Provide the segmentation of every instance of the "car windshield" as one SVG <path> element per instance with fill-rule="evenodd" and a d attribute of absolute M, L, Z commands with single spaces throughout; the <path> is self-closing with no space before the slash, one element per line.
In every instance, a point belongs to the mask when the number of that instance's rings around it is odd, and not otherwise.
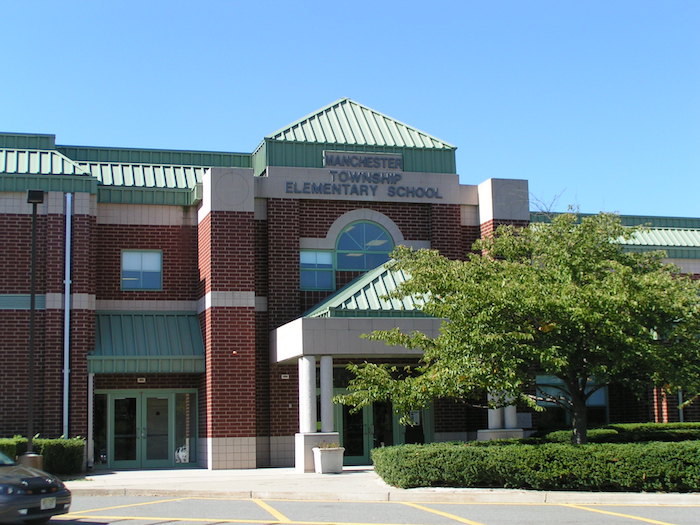
<path fill-rule="evenodd" d="M 0 453 L 0 466 L 7 465 L 14 465 L 14 461 L 13 461 L 7 456 L 1 452 Z"/>

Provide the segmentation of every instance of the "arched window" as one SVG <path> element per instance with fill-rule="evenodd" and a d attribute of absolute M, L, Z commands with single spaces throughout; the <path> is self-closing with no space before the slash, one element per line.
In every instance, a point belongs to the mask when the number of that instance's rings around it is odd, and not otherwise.
<path fill-rule="evenodd" d="M 342 271 L 364 271 L 372 269 L 386 262 L 389 258 L 389 253 L 394 249 L 394 241 L 385 229 L 373 222 L 359 221 L 350 224 L 344 228 L 338 238 L 336 246 L 336 269 Z"/>

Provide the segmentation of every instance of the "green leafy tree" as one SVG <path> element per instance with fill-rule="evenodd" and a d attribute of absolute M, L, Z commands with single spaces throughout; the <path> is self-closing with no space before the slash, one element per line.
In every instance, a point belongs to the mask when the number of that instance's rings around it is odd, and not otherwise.
<path fill-rule="evenodd" d="M 487 392 L 496 393 L 493 407 L 519 401 L 537 409 L 536 374 L 558 377 L 561 391 L 549 390 L 546 399 L 561 406 L 571 414 L 574 444 L 587 442 L 586 400 L 598 389 L 615 382 L 641 393 L 653 384 L 671 391 L 682 388 L 687 392 L 700 392 L 700 283 L 680 274 L 676 267 L 662 263 L 662 252 L 633 253 L 625 250 L 619 241 L 632 237 L 638 229 L 624 227 L 616 215 L 603 214 L 582 218 L 572 214 L 556 215 L 550 223 L 535 223 L 526 228 L 500 227 L 493 237 L 479 240 L 466 261 L 449 260 L 433 250 L 412 250 L 401 246 L 394 251 L 395 266 L 412 276 L 391 295 L 398 297 L 412 296 L 423 303 L 422 312 L 444 320 L 439 336 L 432 338 L 420 332 L 402 333 L 397 329 L 369 334 L 369 338 L 424 351 L 419 366 L 401 369 L 387 365 L 367 363 L 351 367 L 355 374 L 349 385 L 349 393 L 336 400 L 359 408 L 378 400 L 390 400 L 408 423 L 408 412 L 426 406 L 436 398 L 470 399 Z"/>

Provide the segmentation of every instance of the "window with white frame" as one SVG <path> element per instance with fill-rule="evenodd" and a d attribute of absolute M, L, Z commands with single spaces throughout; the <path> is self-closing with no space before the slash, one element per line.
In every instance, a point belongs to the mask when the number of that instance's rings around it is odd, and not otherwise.
<path fill-rule="evenodd" d="M 162 290 L 162 252 L 157 250 L 123 250 L 121 256 L 121 286 L 122 290 Z"/>

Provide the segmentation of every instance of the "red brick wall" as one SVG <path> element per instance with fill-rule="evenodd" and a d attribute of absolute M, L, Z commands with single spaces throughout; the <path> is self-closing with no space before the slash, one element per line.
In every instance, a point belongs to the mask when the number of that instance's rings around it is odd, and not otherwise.
<path fill-rule="evenodd" d="M 160 226 L 99 224 L 97 228 L 96 243 L 97 256 L 96 265 L 97 293 L 98 299 L 123 300 L 193 300 L 197 298 L 198 285 L 197 238 L 196 228 L 192 226 Z M 121 290 L 121 252 L 125 249 L 162 250 L 163 277 L 162 283 L 163 289 L 158 291 Z"/>
<path fill-rule="evenodd" d="M 200 316 L 203 325 L 206 356 L 205 399 L 206 404 L 205 435 L 209 437 L 239 437 L 256 435 L 256 390 L 255 314 L 253 308 L 218 308 L 209 308 Z"/>
<path fill-rule="evenodd" d="M 0 261 L 0 290 L 4 293 L 10 294 L 29 293 L 30 283 L 31 233 L 31 215 L 22 215 L 9 214 L 0 216 L 0 243 L 3 252 Z M 38 215 L 36 232 L 37 244 L 36 254 L 37 272 L 37 292 L 42 294 L 45 287 L 45 277 L 44 273 L 46 252 L 47 217 Z"/>
<path fill-rule="evenodd" d="M 239 437 L 256 435 L 258 402 L 256 380 L 256 366 L 260 364 L 260 357 L 256 349 L 257 338 L 255 309 L 252 305 L 243 307 L 209 307 L 200 316 L 206 356 L 206 370 L 202 403 L 206 408 L 199 434 L 209 437 Z M 256 259 L 254 255 L 256 240 L 253 212 L 211 212 L 198 226 L 198 261 L 200 285 L 200 293 L 238 291 L 254 291 Z"/>
<path fill-rule="evenodd" d="M 286 199 L 269 199 L 267 207 L 268 241 L 268 305 L 270 329 L 274 329 L 298 317 L 301 312 L 300 303 L 299 280 L 299 243 L 301 223 L 299 211 L 301 201 Z"/>
<path fill-rule="evenodd" d="M 299 211 L 300 237 L 324 238 L 334 221 L 343 214 L 356 209 L 370 209 L 385 215 L 394 221 L 401 231 L 406 240 L 428 240 L 430 236 L 430 205 L 417 203 L 394 203 L 310 200 L 298 200 Z"/>
<path fill-rule="evenodd" d="M 462 234 L 460 205 L 442 205 L 432 204 L 430 207 L 430 234 L 431 248 L 440 251 L 442 255 L 452 259 L 464 259 L 469 247 L 466 243 L 466 239 Z"/>
<path fill-rule="evenodd" d="M 34 358 L 35 382 L 34 431 L 49 437 L 62 435 L 63 382 L 64 312 L 62 308 L 35 311 L 35 354 Z M 0 329 L 6 336 L 0 348 L 3 370 L 0 381 L 0 435 L 27 434 L 28 352 L 29 310 L 0 312 Z M 94 313 L 73 309 L 71 313 L 69 435 L 83 435 L 87 434 L 87 364 L 85 355 L 94 348 Z M 30 293 L 31 215 L 0 215 L 1 238 L 7 249 L 0 263 L 0 290 L 4 293 Z M 36 294 L 64 293 L 65 215 L 61 214 L 37 215 L 36 271 L 37 275 Z M 94 217 L 75 215 L 73 220 L 71 293 L 95 293 L 95 266 L 93 240 Z"/>
<path fill-rule="evenodd" d="M 284 365 L 272 364 L 270 368 L 270 436 L 289 436 L 299 431 L 298 373 L 298 365 Z M 289 379 L 281 379 L 284 374 L 289 375 Z"/>

